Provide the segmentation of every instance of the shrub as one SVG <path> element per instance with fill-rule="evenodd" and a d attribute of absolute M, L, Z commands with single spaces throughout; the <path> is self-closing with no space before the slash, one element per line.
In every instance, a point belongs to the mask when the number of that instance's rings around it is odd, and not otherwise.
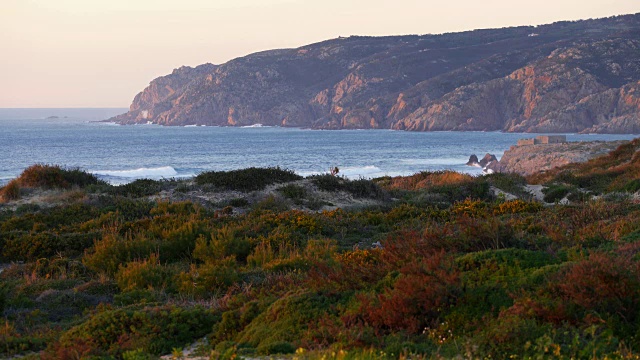
<path fill-rule="evenodd" d="M 360 298 L 362 315 L 371 326 L 382 331 L 398 331 L 403 330 L 409 333 L 418 334 L 427 327 L 435 326 L 440 318 L 441 312 L 454 304 L 457 295 L 459 283 L 459 273 L 452 259 L 446 256 L 441 252 L 421 259 L 415 258 L 406 263 L 399 266 L 400 275 L 390 288 L 386 288 L 384 293 L 372 298 L 363 296 Z M 386 260 L 394 263 L 407 255 L 401 255 L 397 259 L 395 254 L 389 254 L 390 258 Z"/>
<path fill-rule="evenodd" d="M 289 210 L 289 206 L 285 200 L 281 198 L 278 198 L 270 194 L 268 197 L 263 200 L 258 202 L 253 205 L 253 210 L 258 211 L 264 211 L 283 212 Z"/>
<path fill-rule="evenodd" d="M 516 200 L 506 201 L 501 203 L 494 207 L 493 214 L 496 215 L 508 214 L 525 213 L 535 213 L 540 211 L 544 208 L 540 203 L 536 202 L 532 202 L 515 199 Z"/>
<path fill-rule="evenodd" d="M 296 351 L 296 347 L 289 342 L 283 341 L 278 341 L 276 342 L 260 346 L 255 350 L 260 354 L 270 355 L 273 354 L 291 354 Z"/>
<path fill-rule="evenodd" d="M 350 193 L 356 197 L 365 198 L 380 198 L 385 195 L 384 191 L 372 181 L 367 179 L 359 179 L 345 182 L 345 190 Z"/>
<path fill-rule="evenodd" d="M 297 203 L 304 199 L 307 194 L 307 192 L 305 188 L 301 186 L 293 184 L 289 184 L 282 187 L 278 188 L 278 191 L 285 197 L 293 200 Z"/>
<path fill-rule="evenodd" d="M 125 360 L 154 360 L 156 357 L 151 354 L 145 352 L 141 349 L 135 349 L 137 350 L 133 350 L 125 351 L 122 355 L 122 359 Z"/>
<path fill-rule="evenodd" d="M 385 196 L 385 192 L 375 183 L 371 180 L 365 179 L 351 180 L 341 177 L 333 176 L 329 174 L 322 175 L 315 175 L 311 177 L 311 181 L 321 190 L 329 192 L 345 191 L 351 193 L 353 196 L 363 198 L 379 198 Z"/>
<path fill-rule="evenodd" d="M 625 184 L 625 185 L 623 188 L 623 190 L 630 193 L 634 193 L 639 191 L 640 189 L 640 179 L 634 179 Z"/>
<path fill-rule="evenodd" d="M 62 170 L 59 166 L 37 164 L 29 167 L 22 172 L 18 179 L 22 186 L 32 188 L 40 187 L 47 188 L 66 188 L 71 187 L 69 183 L 65 181 Z"/>
<path fill-rule="evenodd" d="M 83 258 L 83 262 L 88 268 L 100 273 L 112 276 L 118 271 L 120 264 L 126 263 L 133 260 L 146 258 L 153 253 L 156 247 L 154 243 L 144 236 L 136 236 L 129 234 L 124 237 L 111 233 L 104 235 L 102 239 L 95 242 L 93 249 L 85 254 Z"/>
<path fill-rule="evenodd" d="M 244 207 L 250 204 L 249 203 L 245 198 L 235 198 L 230 200 L 229 199 L 228 205 L 234 207 Z"/>
<path fill-rule="evenodd" d="M 178 275 L 178 289 L 180 293 L 188 294 L 192 294 L 200 297 L 204 297 L 208 295 L 222 293 L 235 283 L 239 281 L 240 277 L 236 268 L 237 266 L 235 259 L 232 256 L 219 260 L 215 263 L 204 264 L 199 266 L 193 265 L 188 273 L 182 273 Z"/>
<path fill-rule="evenodd" d="M 409 176 L 403 176 L 391 178 L 386 177 L 376 180 L 387 189 L 415 190 L 428 189 L 435 187 L 449 185 L 455 185 L 471 181 L 473 177 L 469 175 L 451 171 L 437 171 L 433 172 L 422 172 Z"/>
<path fill-rule="evenodd" d="M 138 289 L 147 289 L 164 290 L 168 292 L 172 292 L 173 288 L 175 272 L 171 268 L 161 265 L 157 254 L 151 254 L 148 259 L 130 262 L 125 265 L 121 265 L 115 276 L 116 281 L 118 285 L 123 292 Z"/>
<path fill-rule="evenodd" d="M 96 185 L 104 182 L 99 180 L 96 176 L 83 171 L 77 168 L 71 169 L 64 169 L 56 165 L 51 165 L 37 164 L 31 166 L 24 170 L 18 178 L 19 183 L 24 187 L 35 188 L 39 187 L 46 188 L 68 188 L 72 186 L 85 187 L 89 185 Z"/>
<path fill-rule="evenodd" d="M 123 185 L 111 187 L 111 194 L 135 198 L 139 198 L 153 195 L 158 193 L 161 189 L 161 184 L 159 181 L 148 179 L 139 179 L 130 183 Z"/>
<path fill-rule="evenodd" d="M 571 187 L 565 185 L 553 184 L 547 188 L 543 189 L 544 196 L 543 200 L 548 203 L 554 203 L 559 201 L 563 199 L 572 189 Z"/>
<path fill-rule="evenodd" d="M 321 190 L 330 192 L 341 191 L 343 190 L 343 184 L 346 179 L 328 174 L 322 175 L 316 175 L 311 177 L 312 182 Z"/>
<path fill-rule="evenodd" d="M 104 181 L 99 180 L 94 174 L 88 173 L 78 168 L 73 168 L 69 169 L 62 169 L 62 173 L 64 180 L 72 186 L 77 186 L 83 188 L 92 185 L 107 185 Z"/>
<path fill-rule="evenodd" d="M 163 306 L 142 309 L 138 310 L 131 308 L 108 310 L 94 314 L 84 322 L 63 333 L 58 342 L 50 346 L 47 352 L 50 358 L 71 359 L 105 355 L 119 356 L 126 351 L 138 349 L 156 355 L 170 353 L 173 348 L 180 348 L 203 336 L 211 331 L 211 327 L 217 320 L 217 316 L 209 310 L 199 307 L 180 308 L 173 306 Z M 61 352 L 62 348 L 68 352 Z"/>
<path fill-rule="evenodd" d="M 296 349 L 290 344 L 299 345 L 304 335 L 317 329 L 319 321 L 328 314 L 335 314 L 336 310 L 332 305 L 336 302 L 336 298 L 323 293 L 304 292 L 289 294 L 277 300 L 261 313 L 243 329 L 236 337 L 237 341 L 258 349 L 258 353 L 262 355 L 268 355 L 274 352 L 286 353 Z"/>
<path fill-rule="evenodd" d="M 603 253 L 594 253 L 586 259 L 572 266 L 564 275 L 557 285 L 564 298 L 576 304 L 585 309 L 593 311 L 602 316 L 620 316 L 619 321 L 634 323 L 638 318 L 638 307 L 640 303 L 640 264 L 626 256 L 613 256 Z"/>
<path fill-rule="evenodd" d="M 0 190 L 0 200 L 4 202 L 14 201 L 20 199 L 20 186 L 17 179 L 12 180 L 1 189 Z"/>
<path fill-rule="evenodd" d="M 212 185 L 217 188 L 225 190 L 233 190 L 247 192 L 261 190 L 267 186 L 277 183 L 283 183 L 302 179 L 302 177 L 289 170 L 282 169 L 278 167 L 273 168 L 257 168 L 254 167 L 245 169 L 229 171 L 211 172 L 205 172 L 200 174 L 195 177 L 195 182 L 199 185 Z"/>
<path fill-rule="evenodd" d="M 40 230 L 42 231 L 21 232 L 16 231 L 9 233 L 4 236 L 4 243 L 2 249 L 0 249 L 1 255 L 11 260 L 33 261 L 45 257 L 52 257 L 56 255 L 75 256 L 82 254 L 83 251 L 91 246 L 98 235 L 97 233 L 67 233 L 59 234 L 53 231 Z"/>

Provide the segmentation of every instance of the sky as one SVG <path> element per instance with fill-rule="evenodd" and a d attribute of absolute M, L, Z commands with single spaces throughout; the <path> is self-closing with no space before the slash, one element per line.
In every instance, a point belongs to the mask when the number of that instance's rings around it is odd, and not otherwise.
<path fill-rule="evenodd" d="M 483 28 L 544 24 L 556 21 L 595 18 L 640 12 L 640 0 L 438 0 L 103 0 L 0 0 L 0 107 L 128 107 L 135 95 L 146 87 L 150 81 L 183 65 L 194 66 L 208 62 L 217 64 L 258 51 L 279 48 L 292 48 L 340 36 L 366 35 L 434 34 Z"/>

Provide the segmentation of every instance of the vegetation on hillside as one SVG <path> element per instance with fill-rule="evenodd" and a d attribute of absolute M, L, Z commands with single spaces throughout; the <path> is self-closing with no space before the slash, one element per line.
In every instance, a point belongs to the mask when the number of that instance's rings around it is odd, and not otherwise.
<path fill-rule="evenodd" d="M 627 192 L 634 193 L 640 190 L 640 143 L 640 139 L 636 139 L 626 144 L 622 145 L 607 155 L 593 159 L 585 163 L 577 163 L 564 166 L 545 172 L 534 174 L 527 177 L 527 182 L 535 184 L 546 184 L 549 188 L 546 201 L 551 202 L 559 200 L 568 195 L 572 200 L 588 198 L 592 195 L 599 195 L 618 192 Z"/>
<path fill-rule="evenodd" d="M 395 358 L 639 358 L 640 346 L 640 206 L 628 194 L 636 151 L 622 148 L 603 159 L 536 177 L 543 183 L 560 183 L 595 192 L 583 183 L 566 181 L 568 171 L 577 179 L 592 174 L 617 174 L 600 192 L 623 191 L 619 195 L 548 206 L 524 196 L 513 201 L 492 194 L 492 186 L 517 195 L 525 183 L 522 177 L 510 175 L 475 177 L 448 172 L 422 173 L 409 177 L 351 181 L 330 175 L 302 179 L 283 169 L 257 169 L 200 175 L 194 182 L 144 180 L 118 187 L 96 182 L 75 182 L 64 176 L 38 186 L 84 192 L 84 196 L 56 204 L 8 203 L 0 208 L 0 311 L 4 324 L 0 329 L 0 356 L 25 355 L 50 359 L 153 359 L 164 354 L 180 355 L 180 349 L 206 337 L 199 352 L 213 359 L 287 354 L 298 359 Z M 377 201 L 373 205 L 341 209 L 317 201 L 321 193 L 338 193 Z M 204 203 L 157 197 L 160 192 L 183 196 L 223 189 L 233 189 L 231 200 Z M 257 190 L 274 185 L 268 196 L 259 198 Z M 255 186 L 248 178 L 248 173 L 259 180 Z"/>

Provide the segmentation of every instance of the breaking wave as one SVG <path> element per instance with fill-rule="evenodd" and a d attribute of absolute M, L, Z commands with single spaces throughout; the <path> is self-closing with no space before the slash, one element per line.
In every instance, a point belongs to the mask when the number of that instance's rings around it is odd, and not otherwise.
<path fill-rule="evenodd" d="M 178 176 L 178 172 L 174 168 L 170 166 L 163 166 L 165 167 L 149 168 L 140 168 L 132 170 L 94 170 L 90 172 L 96 175 L 123 178 L 150 178 L 155 179 L 173 177 Z"/>

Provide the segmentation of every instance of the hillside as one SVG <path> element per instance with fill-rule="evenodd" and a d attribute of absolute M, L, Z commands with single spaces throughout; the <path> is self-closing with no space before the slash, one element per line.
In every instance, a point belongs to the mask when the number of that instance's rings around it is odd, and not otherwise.
<path fill-rule="evenodd" d="M 506 172 L 513 172 L 523 175 L 530 175 L 539 172 L 549 170 L 566 165 L 576 163 L 582 163 L 594 158 L 607 154 L 628 141 L 593 141 L 591 142 L 571 142 L 555 144 L 544 144 L 520 146 L 513 146 L 506 150 L 500 160 L 501 171 Z"/>
<path fill-rule="evenodd" d="M 637 359 L 640 354 L 640 207 L 637 202 L 637 140 L 597 160 L 567 168 L 546 178 L 545 204 L 527 199 L 525 178 L 509 173 L 476 177 L 452 172 L 423 172 L 408 177 L 350 180 L 327 174 L 303 178 L 283 168 L 260 168 L 202 173 L 191 179 L 141 180 L 114 187 L 81 170 L 44 165 L 32 165 L 0 192 L 0 358 L 75 360 L 80 359 L 136 359 L 183 358 L 182 350 L 195 343 L 201 359 L 426 359 Z M 585 201 L 581 188 L 597 184 L 610 185 L 596 201 Z M 561 187 L 572 181 L 584 186 L 572 189 L 567 199 Z M 522 197 L 507 199 L 506 192 Z"/>
<path fill-rule="evenodd" d="M 599 194 L 613 192 L 627 192 L 634 193 L 640 190 L 640 142 L 639 138 L 624 144 L 607 154 L 582 163 L 573 163 L 558 167 L 549 171 L 529 175 L 527 179 L 530 183 L 539 184 L 544 184 L 561 189 L 566 193 L 579 191 L 585 194 Z"/>
<path fill-rule="evenodd" d="M 354 36 L 334 39 L 293 49 L 266 51 L 235 59 L 221 65 L 206 64 L 194 68 L 183 67 L 155 80 L 134 99 L 129 112 L 109 120 L 123 124 L 152 123 L 167 125 L 193 125 L 242 126 L 257 124 L 325 129 L 375 128 L 423 131 L 450 130 L 497 130 L 519 132 L 577 132 L 632 133 L 640 130 L 640 13 L 604 19 L 554 23 L 549 25 L 491 29 L 437 35 L 372 37 Z"/>

